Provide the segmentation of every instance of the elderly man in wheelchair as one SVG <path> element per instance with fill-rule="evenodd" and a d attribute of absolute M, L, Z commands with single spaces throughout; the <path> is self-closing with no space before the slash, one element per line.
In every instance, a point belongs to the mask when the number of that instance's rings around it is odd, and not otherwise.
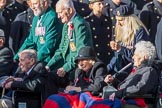
<path fill-rule="evenodd" d="M 0 108 L 13 108 L 11 107 L 18 108 L 26 107 L 30 108 L 32 107 L 35 108 L 40 108 L 41 106 L 41 98 L 40 100 L 41 95 L 41 91 L 42 85 L 45 79 L 47 73 L 44 65 L 42 62 L 38 62 L 37 59 L 37 54 L 35 50 L 31 49 L 27 49 L 22 51 L 19 53 L 19 66 L 14 76 L 6 76 L 6 78 L 2 83 L 3 91 L 2 96 L 0 100 Z M 6 89 L 8 90 L 5 94 L 4 91 Z M 20 104 L 19 102 L 20 100 Z M 28 104 L 29 103 L 31 104 Z M 19 104 L 21 105 L 18 105 Z"/>
<path fill-rule="evenodd" d="M 155 48 L 150 42 L 146 41 L 140 41 L 140 42 L 136 44 L 135 49 L 136 47 L 133 57 L 134 62 L 132 71 L 125 80 L 119 83 L 117 88 L 113 88 L 113 87 L 109 85 L 103 88 L 103 98 L 107 98 L 110 100 L 114 101 L 115 98 L 123 99 L 127 101 L 129 99 L 134 99 L 134 101 L 140 99 L 140 103 L 142 100 L 143 104 L 144 105 L 139 105 L 139 107 L 138 107 L 134 105 L 125 104 L 124 107 L 125 108 L 141 108 L 143 107 L 156 108 L 156 105 L 152 105 L 155 103 L 157 95 L 159 83 L 160 70 L 159 69 L 157 62 L 155 62 L 156 55 L 156 51 Z M 111 75 L 107 75 L 104 81 L 109 84 L 113 84 L 113 81 L 114 83 L 116 79 L 112 76 Z M 151 102 L 152 106 L 147 106 L 147 102 L 149 105 Z"/>

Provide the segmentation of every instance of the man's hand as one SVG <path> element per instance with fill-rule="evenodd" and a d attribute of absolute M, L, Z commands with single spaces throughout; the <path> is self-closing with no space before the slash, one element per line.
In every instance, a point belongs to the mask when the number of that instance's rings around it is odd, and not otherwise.
<path fill-rule="evenodd" d="M 50 70 L 49 66 L 45 66 L 45 69 L 48 71 L 46 72 L 50 72 Z"/>
<path fill-rule="evenodd" d="M 60 77 L 64 77 L 66 73 L 63 68 L 59 68 L 57 71 L 58 76 Z"/>
<path fill-rule="evenodd" d="M 23 81 L 23 78 L 14 78 L 15 81 Z"/>
<path fill-rule="evenodd" d="M 6 87 L 5 86 L 8 82 L 13 81 L 15 80 L 13 76 L 9 76 L 9 77 L 5 79 L 2 83 L 2 87 Z"/>
<path fill-rule="evenodd" d="M 13 82 L 14 81 L 11 81 L 7 82 L 4 86 L 4 88 L 9 89 L 10 89 Z"/>

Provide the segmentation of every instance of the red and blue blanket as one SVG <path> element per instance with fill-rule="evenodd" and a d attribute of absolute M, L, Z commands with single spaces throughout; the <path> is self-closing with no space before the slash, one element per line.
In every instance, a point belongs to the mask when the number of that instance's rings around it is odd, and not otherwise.
<path fill-rule="evenodd" d="M 45 103 L 43 108 L 121 108 L 121 106 L 123 102 L 125 103 L 137 105 L 144 107 L 146 107 L 146 105 L 143 100 L 137 99 L 138 100 L 134 99 L 125 101 L 122 101 L 118 99 L 116 99 L 113 101 L 106 99 L 104 99 L 94 96 L 89 92 L 86 92 L 82 93 L 68 93 L 70 94 L 65 93 L 61 93 L 49 96 Z"/>

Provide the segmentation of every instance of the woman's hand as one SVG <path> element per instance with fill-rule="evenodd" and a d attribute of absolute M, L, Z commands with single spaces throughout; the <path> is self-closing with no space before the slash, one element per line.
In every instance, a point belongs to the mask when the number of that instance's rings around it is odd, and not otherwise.
<path fill-rule="evenodd" d="M 68 86 L 65 88 L 65 92 L 68 93 L 70 91 L 72 91 L 81 92 L 81 88 L 79 87 L 72 86 Z"/>
<path fill-rule="evenodd" d="M 114 41 L 110 41 L 110 46 L 112 50 L 117 51 L 121 49 L 121 47 L 119 43 L 119 42 Z"/>
<path fill-rule="evenodd" d="M 113 93 L 109 96 L 109 100 L 110 100 L 114 101 L 115 97 L 115 93 Z"/>
<path fill-rule="evenodd" d="M 113 79 L 114 80 L 113 76 L 109 74 L 109 75 L 106 76 L 104 80 L 104 82 L 108 83 L 112 83 Z"/>

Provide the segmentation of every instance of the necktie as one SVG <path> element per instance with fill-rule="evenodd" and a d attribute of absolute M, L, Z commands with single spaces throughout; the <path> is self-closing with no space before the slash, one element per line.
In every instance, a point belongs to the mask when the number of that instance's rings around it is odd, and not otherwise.
<path fill-rule="evenodd" d="M 25 73 L 25 76 L 24 74 L 23 79 L 25 79 L 29 76 Z"/>

